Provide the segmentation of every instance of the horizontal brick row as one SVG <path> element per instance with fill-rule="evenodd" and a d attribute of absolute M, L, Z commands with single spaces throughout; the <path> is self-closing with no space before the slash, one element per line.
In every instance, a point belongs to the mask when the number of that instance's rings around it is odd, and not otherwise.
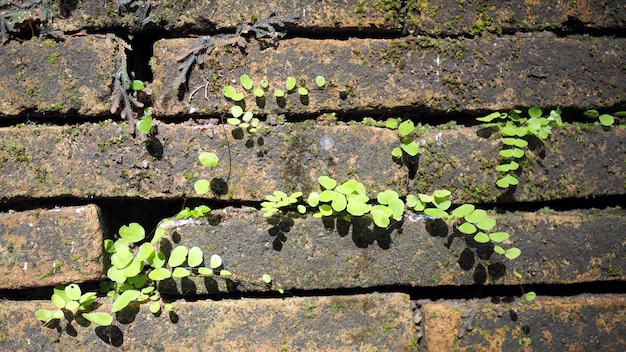
<path fill-rule="evenodd" d="M 12 289 L 49 286 L 103 279 L 104 265 L 102 251 L 102 243 L 105 231 L 103 227 L 100 211 L 95 205 L 83 206 L 0 214 L 0 285 L 0 289 Z"/>
<path fill-rule="evenodd" d="M 416 347 L 417 336 L 407 295 L 398 293 L 346 296 L 308 297 L 277 299 L 248 299 L 215 301 L 173 302 L 173 312 L 155 316 L 148 311 L 147 307 L 125 309 L 116 314 L 117 319 L 111 327 L 97 327 L 79 318 L 66 327 L 67 321 L 60 322 L 60 330 L 44 327 L 35 317 L 34 313 L 38 308 L 55 309 L 49 301 L 14 302 L 0 301 L 0 349 L 10 351 L 63 351 L 72 350 L 79 346 L 82 351 L 101 351 L 121 346 L 124 350 L 233 351 L 275 351 L 282 350 L 351 351 L 355 350 L 370 351 L 380 350 L 391 351 L 403 351 Z M 110 311 L 111 303 L 103 303 L 97 311 Z"/>
<path fill-rule="evenodd" d="M 402 113 L 467 111 L 478 112 L 511 108 L 515 106 L 570 107 L 581 109 L 626 104 L 626 82 L 617 78 L 623 76 L 626 59 L 626 40 L 621 38 L 558 38 L 546 35 L 538 37 L 506 36 L 494 38 L 466 39 L 447 39 L 423 37 L 409 37 L 398 39 L 374 39 L 318 40 L 297 38 L 280 41 L 276 47 L 266 48 L 253 41 L 244 49 L 216 50 L 202 67 L 192 66 L 183 89 L 175 84 L 181 66 L 180 55 L 188 52 L 196 39 L 168 39 L 157 42 L 154 47 L 155 68 L 152 89 L 156 112 L 162 116 L 181 115 L 189 113 L 212 114 L 227 112 L 232 105 L 222 94 L 223 86 L 231 84 L 245 95 L 246 108 L 256 113 L 272 114 L 285 113 L 313 113 L 328 111 L 347 111 L 365 113 L 396 111 Z M 263 78 L 269 81 L 264 104 L 258 105 L 252 92 L 245 92 L 239 83 L 240 74 L 249 74 L 258 88 Z M 274 89 L 284 90 L 288 76 L 295 76 L 309 91 L 305 101 L 297 92 L 287 94 L 282 103 L 274 97 Z M 326 77 L 325 89 L 318 89 L 314 80 L 317 75 Z"/>
<path fill-rule="evenodd" d="M 500 285 L 535 284 L 568 284 L 610 280 L 623 280 L 626 274 L 625 250 L 622 245 L 626 213 L 620 209 L 542 213 L 509 213 L 495 216 L 497 224 L 493 231 L 507 231 L 511 237 L 502 247 L 518 247 L 522 253 L 517 259 L 511 260 L 493 253 L 489 245 L 478 245 L 441 221 L 412 220 L 409 216 L 399 225 L 386 230 L 366 228 L 371 223 L 364 219 L 349 223 L 341 219 L 287 218 L 271 223 L 255 212 L 235 217 L 219 213 L 212 225 L 182 225 L 169 231 L 162 245 L 168 249 L 176 245 L 197 246 L 204 250 L 206 256 L 216 253 L 222 257 L 225 268 L 235 273 L 231 282 L 217 277 L 189 277 L 182 280 L 167 279 L 158 288 L 163 292 L 189 295 L 211 293 L 230 290 L 234 287 L 243 291 L 262 291 L 270 289 L 259 280 L 264 273 L 269 273 L 274 279 L 273 289 L 282 288 L 286 290 L 314 290 L 392 286 L 431 287 L 443 285 L 458 286 L 478 284 Z M 523 276 L 519 279 L 512 274 L 515 270 Z"/>
<path fill-rule="evenodd" d="M 624 324 L 619 323 L 626 319 L 626 297 L 619 295 L 595 296 L 584 295 L 576 297 L 543 297 L 531 302 L 514 301 L 509 303 L 502 301 L 497 303 L 481 301 L 445 301 L 433 303 L 428 302 L 422 306 L 422 326 L 425 335 L 419 346 L 426 351 L 490 351 L 533 350 L 549 351 L 564 350 L 585 351 L 596 350 L 617 351 L 626 349 L 626 341 L 622 338 L 626 332 Z"/>
<path fill-rule="evenodd" d="M 309 192 L 319 190 L 318 177 L 326 175 L 341 181 L 353 178 L 363 183 L 372 196 L 385 189 L 392 189 L 404 195 L 407 191 L 427 193 L 439 188 L 451 189 L 455 202 L 500 202 L 550 200 L 624 194 L 625 167 L 620 156 L 624 151 L 624 130 L 616 128 L 606 131 L 593 127 L 582 129 L 573 125 L 555 128 L 549 139 L 527 150 L 517 188 L 505 191 L 496 187 L 495 182 L 502 175 L 494 169 L 498 163 L 500 143 L 496 135 L 489 138 L 478 137 L 479 128 L 432 129 L 417 136 L 422 147 L 415 179 L 408 183 L 408 171 L 393 160 L 390 151 L 400 143 L 395 131 L 359 125 L 337 126 L 319 126 L 306 122 L 269 127 L 253 136 L 233 137 L 232 128 L 212 125 L 159 125 L 159 133 L 155 138 L 129 137 L 127 126 L 113 123 L 86 124 L 69 127 L 30 126 L 0 129 L 0 193 L 4 200 L 25 197 L 43 198 L 64 196 L 109 198 L 114 197 L 175 198 L 196 195 L 192 188 L 195 180 L 203 178 L 213 181 L 212 190 L 204 197 L 227 200 L 257 201 L 276 190 Z M 206 169 L 198 161 L 198 154 L 203 151 L 214 152 L 221 158 L 218 167 Z"/>

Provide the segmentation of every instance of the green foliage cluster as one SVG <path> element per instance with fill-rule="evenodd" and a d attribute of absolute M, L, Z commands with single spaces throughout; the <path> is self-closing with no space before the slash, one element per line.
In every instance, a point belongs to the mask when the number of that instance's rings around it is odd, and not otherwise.
<path fill-rule="evenodd" d="M 483 122 L 485 127 L 494 127 L 501 131 L 502 135 L 502 148 L 499 153 L 501 162 L 495 169 L 505 174 L 495 182 L 497 186 L 504 189 L 517 185 L 519 181 L 516 175 L 520 165 L 519 161 L 525 157 L 525 149 L 528 145 L 528 136 L 534 136 L 543 141 L 548 138 L 553 128 L 562 126 L 561 112 L 559 108 L 550 112 L 548 116 L 543 116 L 543 112 L 540 108 L 534 107 L 528 108 L 528 117 L 521 117 L 522 110 L 512 110 L 508 113 L 496 112 L 490 114 L 486 116 L 477 118 L 478 121 Z"/>
<path fill-rule="evenodd" d="M 588 110 L 583 113 L 583 115 L 589 118 L 593 119 L 597 119 L 600 124 L 605 127 L 610 127 L 614 125 L 616 121 L 620 123 L 625 116 L 626 118 L 626 111 L 619 111 L 612 114 L 600 114 L 597 110 L 591 109 L 593 110 Z"/>

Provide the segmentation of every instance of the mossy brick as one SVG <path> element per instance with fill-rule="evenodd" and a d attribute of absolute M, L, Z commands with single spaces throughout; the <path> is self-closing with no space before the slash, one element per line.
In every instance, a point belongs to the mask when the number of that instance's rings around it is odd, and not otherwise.
<path fill-rule="evenodd" d="M 165 116 L 179 116 L 194 112 L 198 114 L 227 114 L 232 104 L 222 95 L 222 87 L 233 84 L 241 92 L 245 91 L 239 84 L 239 75 L 246 73 L 255 81 L 255 87 L 259 87 L 261 79 L 268 79 L 269 83 L 264 106 L 257 106 L 253 93 L 245 93 L 245 107 L 255 113 L 272 114 L 314 113 L 320 111 L 343 111 L 363 113 L 388 113 L 392 109 L 397 114 L 466 112 L 479 113 L 522 106 L 558 106 L 579 109 L 626 104 L 626 82 L 622 79 L 626 57 L 626 39 L 601 37 L 558 38 L 552 35 L 534 37 L 509 35 L 500 37 L 456 38 L 407 37 L 396 39 L 372 39 L 324 40 L 297 38 L 281 40 L 275 47 L 267 47 L 253 40 L 244 48 L 216 50 L 204 59 L 205 65 L 192 67 L 183 86 L 175 86 L 181 64 L 181 54 L 187 52 L 196 39 L 163 39 L 154 44 L 155 61 L 153 91 L 155 113 Z M 273 95 L 275 88 L 284 90 L 286 78 L 292 75 L 309 89 L 307 99 L 303 101 L 297 92 L 287 94 L 284 102 L 277 101 Z M 327 83 L 325 89 L 317 89 L 314 80 L 317 75 L 325 76 Z"/>
<path fill-rule="evenodd" d="M 261 132 L 253 138 L 234 139 L 231 126 L 224 130 L 221 125 L 158 124 L 159 134 L 153 139 L 129 136 L 127 125 L 111 123 L 74 125 L 70 127 L 27 126 L 0 129 L 0 193 L 3 199 L 64 196 L 109 198 L 114 197 L 177 198 L 194 193 L 193 185 L 196 180 L 204 178 L 214 182 L 218 195 L 208 192 L 207 198 L 229 200 L 261 200 L 275 190 L 309 192 L 319 190 L 317 178 L 325 174 L 342 182 L 353 178 L 363 183 L 372 196 L 385 189 L 394 189 L 402 195 L 412 192 L 429 193 L 436 189 L 447 188 L 453 192 L 451 197 L 455 202 L 484 203 L 549 200 L 624 195 L 623 181 L 626 173 L 623 159 L 625 131 L 617 127 L 607 132 L 598 127 L 567 125 L 556 129 L 545 143 L 533 142 L 522 165 L 518 186 L 513 190 L 501 190 L 494 184 L 501 174 L 496 169 L 500 144 L 498 136 L 480 137 L 480 128 L 432 129 L 415 137 L 423 146 L 415 179 L 409 183 L 407 170 L 393 161 L 390 151 L 399 144 L 396 131 L 359 125 L 337 126 L 321 126 L 305 122 L 267 127 L 267 132 Z M 215 169 L 204 168 L 198 161 L 199 152 L 216 152 L 221 160 Z"/>
<path fill-rule="evenodd" d="M 131 137 L 125 124 L 78 124 L 70 127 L 51 127 L 33 126 L 0 129 L 0 167 L 2 184 L 0 190 L 3 199 L 19 197 L 52 197 L 56 196 L 99 197 L 179 198 L 194 193 L 193 185 L 196 180 L 205 178 L 214 182 L 216 195 L 210 192 L 205 197 L 227 200 L 260 200 L 275 190 L 309 192 L 320 189 L 317 180 L 320 175 L 328 175 L 342 181 L 351 178 L 359 179 L 372 191 L 380 191 L 388 187 L 401 188 L 407 181 L 406 172 L 391 159 L 389 152 L 399 141 L 394 131 L 366 126 L 354 126 L 326 127 L 308 123 L 270 127 L 267 133 L 260 132 L 255 136 L 235 139 L 232 127 L 205 125 L 200 126 L 159 124 L 157 136 L 146 141 L 144 136 Z M 198 155 L 203 151 L 216 153 L 220 159 L 218 166 L 212 169 L 205 168 L 198 162 Z"/>
<path fill-rule="evenodd" d="M 232 272 L 234 277 L 226 279 L 219 277 L 188 277 L 184 279 L 169 279 L 161 282 L 159 288 L 164 294 L 177 294 L 192 295 L 234 290 L 244 291 L 291 290 L 317 290 L 376 287 L 420 287 L 486 285 L 549 284 L 570 284 L 600 281 L 622 281 L 626 275 L 625 249 L 623 245 L 626 213 L 621 209 L 608 209 L 603 211 L 595 210 L 543 213 L 511 213 L 494 215 L 498 225 L 492 231 L 507 231 L 511 237 L 501 246 L 505 248 L 518 247 L 523 254 L 513 261 L 493 252 L 492 244 L 478 245 L 469 235 L 465 238 L 452 226 L 440 221 L 404 218 L 403 222 L 386 230 L 373 227 L 368 218 L 354 218 L 351 224 L 340 218 L 315 219 L 311 215 L 305 218 L 295 215 L 284 218 L 280 221 L 268 220 L 255 211 L 242 215 L 231 215 L 227 212 L 217 212 L 206 226 L 181 224 L 168 230 L 161 243 L 163 251 L 169 253 L 174 246 L 199 247 L 204 251 L 206 262 L 212 253 L 222 256 L 224 268 Z M 265 272 L 273 276 L 273 287 L 267 287 L 260 279 Z M 522 274 L 521 280 L 513 275 L 514 270 Z"/>
<path fill-rule="evenodd" d="M 104 232 L 99 208 L 93 205 L 45 210 L 5 213 L 0 214 L 0 283 L 0 289 L 15 289 L 33 287 L 53 286 L 59 284 L 79 283 L 103 278 L 103 267 L 102 244 Z"/>
<path fill-rule="evenodd" d="M 424 336 L 419 345 L 426 351 L 557 351 L 561 350 L 574 351 L 620 351 L 626 349 L 626 328 L 623 322 L 626 317 L 626 297 L 622 295 L 581 295 L 573 297 L 551 297 L 539 296 L 533 302 L 526 302 L 521 298 L 511 301 L 487 302 L 483 300 L 426 302 L 422 307 L 422 327 Z"/>
<path fill-rule="evenodd" d="M 228 351 L 272 351 L 305 349 L 313 351 L 411 351 L 416 345 L 417 336 L 412 317 L 408 295 L 399 293 L 374 293 L 353 296 L 299 297 L 293 298 L 224 300 L 220 301 L 204 300 L 189 302 L 173 302 L 173 312 L 154 316 L 145 305 L 140 308 L 130 307 L 116 314 L 117 320 L 109 327 L 85 326 L 83 319 L 77 319 L 66 329 L 63 321 L 59 332 L 53 328 L 44 327 L 35 317 L 34 313 L 38 308 L 55 309 L 50 302 L 35 301 L 27 302 L 0 301 L 0 350 L 23 351 L 31 350 L 62 351 L 72 350 L 79 346 L 82 351 L 101 351 L 117 347 L 125 350 Z M 108 302 L 99 307 L 97 311 L 106 311 L 111 308 Z"/>
<path fill-rule="evenodd" d="M 69 113 L 76 113 L 86 116 L 109 114 L 112 76 L 116 70 L 117 46 L 110 38 L 91 36 L 69 36 L 65 42 L 30 40 L 22 42 L 10 41 L 3 46 L 0 56 L 0 75 L 5 83 L 0 88 L 0 118 L 9 116 L 22 115 L 29 113 L 33 116 L 57 116 Z"/>

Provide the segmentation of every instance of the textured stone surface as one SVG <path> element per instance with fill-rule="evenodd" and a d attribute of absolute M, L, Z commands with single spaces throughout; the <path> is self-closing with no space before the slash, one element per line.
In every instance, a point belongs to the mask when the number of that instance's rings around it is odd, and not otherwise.
<path fill-rule="evenodd" d="M 55 196 L 171 198 L 194 194 L 193 185 L 196 179 L 205 178 L 215 182 L 219 197 L 208 193 L 207 197 L 238 200 L 260 200 L 275 190 L 311 192 L 320 189 L 316 179 L 323 174 L 343 180 L 353 177 L 358 179 L 373 191 L 406 184 L 406 173 L 391 158 L 390 151 L 398 142 L 395 131 L 363 126 L 345 127 L 324 127 L 306 123 L 272 127 L 267 134 L 261 132 L 254 138 L 234 139 L 230 127 L 208 126 L 160 125 L 158 136 L 146 146 L 144 137 L 130 138 L 126 125 L 107 124 L 86 124 L 70 127 L 33 127 L 0 129 L 0 162 L 1 178 L 0 193 L 3 198 L 26 197 L 51 197 Z M 202 151 L 215 152 L 221 160 L 218 166 L 210 170 L 199 164 L 198 155 Z M 364 152 L 348 152 L 357 149 Z M 225 136 L 228 132 L 228 143 Z"/>
<path fill-rule="evenodd" d="M 276 47 L 261 48 L 258 42 L 250 42 L 245 49 L 217 50 L 204 60 L 206 65 L 192 67 L 186 87 L 174 86 L 181 64 L 175 58 L 189 50 L 195 39 L 169 39 L 158 41 L 154 47 L 155 67 L 154 71 L 153 94 L 156 112 L 164 116 L 185 114 L 193 110 L 201 114 L 226 112 L 232 104 L 223 97 L 223 85 L 233 84 L 242 92 L 238 80 L 241 73 L 249 74 L 259 88 L 262 78 L 270 81 L 264 108 L 257 107 L 252 93 L 246 93 L 246 107 L 256 113 L 312 113 L 321 111 L 380 112 L 396 109 L 394 113 L 403 113 L 466 111 L 477 112 L 512 108 L 518 106 L 561 106 L 581 109 L 626 104 L 626 84 L 622 79 L 626 57 L 626 40 L 619 38 L 558 38 L 550 34 L 537 36 L 516 36 L 446 39 L 423 37 L 409 37 L 398 39 L 371 39 L 319 40 L 298 38 L 281 40 Z M 284 109 L 273 96 L 274 88 L 284 89 L 287 76 L 299 78 L 309 88 L 308 102 L 304 105 L 296 92 L 287 95 Z M 314 80 L 317 75 L 325 76 L 327 83 L 326 89 L 317 89 Z M 201 89 L 191 96 L 196 87 Z"/>
<path fill-rule="evenodd" d="M 0 302 L 0 349 L 8 351 L 63 351 L 72 350 L 79 346 L 82 351 L 100 351 L 119 348 L 130 351 L 149 350 L 204 351 L 277 351 L 281 350 L 342 351 L 409 351 L 416 346 L 417 335 L 414 328 L 408 295 L 392 293 L 348 296 L 308 297 L 276 299 L 251 299 L 216 301 L 174 302 L 173 313 L 154 316 L 144 307 L 139 311 L 128 308 L 117 314 L 117 320 L 111 328 L 84 326 L 84 320 L 73 321 L 70 328 L 65 327 L 66 322 L 61 322 L 61 332 L 45 327 L 35 319 L 34 311 L 41 307 L 54 308 L 51 303 L 38 301 L 26 302 Z M 104 311 L 110 308 L 110 304 L 105 304 L 97 310 Z"/>
<path fill-rule="evenodd" d="M 624 194 L 623 183 L 626 173 L 623 161 L 625 130 L 617 128 L 607 132 L 595 127 L 565 126 L 556 130 L 544 144 L 533 139 L 519 176 L 520 183 L 516 188 L 505 191 L 496 187 L 495 182 L 501 175 L 495 168 L 498 163 L 499 137 L 478 137 L 479 128 L 433 129 L 415 136 L 424 143 L 415 180 L 407 187 L 408 172 L 393 161 L 390 152 L 399 143 L 396 133 L 390 130 L 357 125 L 325 127 L 308 122 L 273 127 L 253 138 L 236 139 L 229 133 L 228 146 L 221 126 L 197 125 L 159 125 L 159 134 L 146 145 L 145 137 L 131 138 L 124 124 L 86 124 L 69 127 L 50 127 L 32 126 L 0 129 L 0 193 L 4 199 L 23 197 L 48 197 L 72 195 L 78 197 L 114 197 L 175 198 L 194 193 L 192 185 L 199 178 L 227 181 L 218 198 L 210 193 L 206 197 L 239 200 L 260 200 L 275 190 L 309 192 L 318 189 L 317 177 L 327 175 L 342 181 L 354 178 L 364 183 L 371 195 L 389 187 L 404 195 L 409 188 L 412 192 L 430 192 L 439 188 L 449 188 L 456 202 L 500 202 L 548 200 Z M 220 158 L 218 166 L 210 171 L 200 165 L 196 157 L 200 151 L 216 152 Z"/>
<path fill-rule="evenodd" d="M 422 326 L 425 336 L 419 346 L 425 351 L 555 351 L 559 350 L 576 351 L 620 351 L 626 349 L 626 328 L 622 322 L 626 319 L 626 298 L 622 295 L 590 296 L 583 295 L 576 297 L 542 297 L 532 302 L 517 300 L 509 303 L 501 302 L 495 304 L 483 301 L 450 301 L 424 304 Z"/>
<path fill-rule="evenodd" d="M 371 230 L 364 218 L 356 219 L 352 225 L 340 219 L 286 218 L 273 226 L 255 212 L 230 218 L 228 214 L 218 214 L 210 226 L 187 225 L 170 230 L 162 245 L 167 253 L 174 245 L 199 246 L 207 257 L 215 253 L 223 257 L 224 267 L 235 274 L 231 282 L 218 278 L 189 277 L 181 281 L 172 279 L 164 281 L 159 288 L 164 292 L 179 292 L 185 294 L 197 294 L 235 289 L 245 291 L 267 290 L 260 280 L 263 273 L 270 273 L 274 279 L 274 289 L 316 290 L 365 287 L 404 286 L 422 287 L 445 285 L 457 286 L 477 284 L 565 284 L 609 280 L 624 280 L 626 272 L 624 237 L 626 215 L 623 210 L 569 212 L 547 214 L 521 213 L 498 215 L 495 231 L 507 231 L 511 236 L 503 248 L 515 246 L 521 249 L 522 255 L 513 261 L 493 252 L 490 245 L 479 245 L 469 238 L 465 238 L 441 221 L 412 221 L 406 217 L 401 229 Z M 522 280 L 513 275 L 514 269 L 522 274 Z"/>
<path fill-rule="evenodd" d="M 71 207 L 47 210 L 0 214 L 0 285 L 0 289 L 11 289 L 50 286 L 96 280 L 103 278 L 102 244 L 104 233 L 99 209 L 94 205 Z"/>
<path fill-rule="evenodd" d="M 0 75 L 5 83 L 0 86 L 0 117 L 30 113 L 34 115 L 56 116 L 69 113 L 76 113 L 87 116 L 109 114 L 112 76 L 116 69 L 117 47 L 113 40 L 103 37 L 79 36 L 69 38 L 64 42 L 30 40 L 23 42 L 10 41 L 3 46 L 0 55 Z"/>

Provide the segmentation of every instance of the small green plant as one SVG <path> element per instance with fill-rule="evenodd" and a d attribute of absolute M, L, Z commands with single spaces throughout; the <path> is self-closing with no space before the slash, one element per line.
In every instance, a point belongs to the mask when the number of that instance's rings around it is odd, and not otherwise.
<path fill-rule="evenodd" d="M 317 76 L 315 80 L 316 84 L 317 87 L 321 89 L 322 88 L 325 86 L 326 82 L 325 78 L 322 76 Z"/>
<path fill-rule="evenodd" d="M 289 92 L 293 90 L 296 86 L 297 81 L 295 77 L 291 76 L 287 78 L 285 85 L 286 91 Z"/>
<path fill-rule="evenodd" d="M 597 119 L 600 124 L 605 127 L 610 127 L 614 125 L 617 120 L 618 124 L 622 121 L 622 118 L 626 117 L 626 111 L 619 111 L 612 114 L 601 114 L 596 110 L 587 110 L 582 114 L 588 118 Z"/>
<path fill-rule="evenodd" d="M 154 127 L 150 108 L 145 108 L 144 111 L 144 115 L 141 120 L 137 123 L 137 130 L 142 133 L 145 134 L 149 134 L 153 132 L 154 131 Z"/>
<path fill-rule="evenodd" d="M 219 160 L 218 156 L 214 153 L 210 152 L 203 152 L 199 154 L 199 160 L 202 165 L 208 168 L 213 168 L 218 164 Z M 194 184 L 194 189 L 197 194 L 200 195 L 206 194 L 210 188 L 210 181 L 203 179 L 198 179 Z"/>
<path fill-rule="evenodd" d="M 196 207 L 193 209 L 188 208 L 190 207 L 186 207 L 177 214 L 176 217 L 178 219 L 184 219 L 182 220 L 193 218 L 191 219 L 196 219 L 204 217 L 211 214 L 211 210 L 208 206 L 204 205 L 201 205 Z"/>
<path fill-rule="evenodd" d="M 397 130 L 399 136 L 401 141 L 401 145 L 393 149 L 391 153 L 394 158 L 402 158 L 405 154 L 411 157 L 415 157 L 419 152 L 419 147 L 417 143 L 413 139 L 412 135 L 415 129 L 415 126 L 413 122 L 409 120 L 403 122 L 397 118 L 391 118 L 387 120 L 387 121 L 385 126 L 390 129 Z"/>
<path fill-rule="evenodd" d="M 502 135 L 502 148 L 499 153 L 500 159 L 500 164 L 495 169 L 505 174 L 495 182 L 498 187 L 506 189 L 512 186 L 516 186 L 519 182 L 517 175 L 520 165 L 520 160 L 524 158 L 528 144 L 527 136 L 534 136 L 542 140 L 546 140 L 549 136 L 553 128 L 562 126 L 561 112 L 559 108 L 551 111 L 549 115 L 544 117 L 541 109 L 536 107 L 532 107 L 528 109 L 528 118 L 521 116 L 522 110 L 512 110 L 508 113 L 495 112 L 483 117 L 476 118 L 479 121 L 484 122 L 484 127 L 495 128 L 501 131 Z"/>

